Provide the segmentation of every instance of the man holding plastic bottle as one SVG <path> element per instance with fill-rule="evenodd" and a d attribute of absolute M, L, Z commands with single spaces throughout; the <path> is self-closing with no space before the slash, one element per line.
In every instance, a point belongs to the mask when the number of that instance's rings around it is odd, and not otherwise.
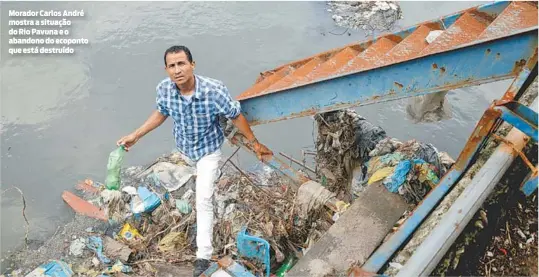
<path fill-rule="evenodd" d="M 204 272 L 209 266 L 213 250 L 212 242 L 213 230 L 213 205 L 212 201 L 215 182 L 219 175 L 218 163 L 221 158 L 221 148 L 225 138 L 219 122 L 221 116 L 229 118 L 251 144 L 259 159 L 263 159 L 274 154 L 267 147 L 257 141 L 246 119 L 241 113 L 240 103 L 232 99 L 226 87 L 221 81 L 194 74 L 195 63 L 189 49 L 184 46 L 173 46 L 166 50 L 164 55 L 165 69 L 169 77 L 160 82 L 157 86 L 156 109 L 149 117 L 144 124 L 130 134 L 117 141 L 117 145 L 123 145 L 127 151 L 142 137 L 162 124 L 168 117 L 172 117 L 174 121 L 174 127 L 173 132 L 178 150 L 186 158 L 188 163 L 196 166 L 196 199 L 197 221 L 197 252 L 193 275 L 198 276 Z"/>

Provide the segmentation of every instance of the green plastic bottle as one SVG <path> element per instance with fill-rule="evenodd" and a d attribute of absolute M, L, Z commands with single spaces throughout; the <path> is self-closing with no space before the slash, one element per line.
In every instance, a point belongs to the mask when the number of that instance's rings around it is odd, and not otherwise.
<path fill-rule="evenodd" d="M 110 153 L 107 166 L 107 176 L 105 182 L 105 187 L 110 190 L 119 190 L 120 186 L 120 171 L 124 156 L 125 152 L 126 152 L 124 146 L 122 145 Z"/>
<path fill-rule="evenodd" d="M 295 264 L 297 260 L 297 258 L 293 255 L 289 256 L 288 256 L 282 265 L 277 271 L 275 275 L 279 277 L 284 277 L 286 272 L 290 270 Z"/>

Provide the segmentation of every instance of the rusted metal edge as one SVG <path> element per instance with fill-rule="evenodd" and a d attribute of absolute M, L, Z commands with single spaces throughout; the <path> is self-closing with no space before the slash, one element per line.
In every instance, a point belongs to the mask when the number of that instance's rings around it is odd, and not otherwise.
<path fill-rule="evenodd" d="M 537 52 L 536 50 L 534 57 L 531 58 L 534 60 L 532 60 L 527 64 L 525 68 L 531 71 L 525 79 L 520 88 L 516 92 L 516 94 L 514 98 L 515 101 L 519 101 L 520 97 L 524 94 L 525 90 L 525 88 L 527 88 L 533 83 L 535 79 L 538 75 L 538 67 Z M 534 61 L 534 64 L 532 64 L 532 61 Z"/>
<path fill-rule="evenodd" d="M 508 145 L 514 152 L 515 153 L 520 156 L 520 157 L 528 167 L 533 175 L 537 175 L 537 168 L 533 165 L 522 151 L 522 149 L 517 148 L 512 142 L 504 138 L 499 136 L 496 134 L 492 134 L 493 138 L 494 138 L 499 141 Z M 527 142 L 529 141 L 529 137 L 525 137 L 524 139 L 526 143 Z"/>
<path fill-rule="evenodd" d="M 309 85 L 295 88 L 285 93 L 277 93 L 241 100 L 242 110 L 251 125 L 257 125 L 311 115 L 322 112 L 371 104 L 418 96 L 441 91 L 470 86 L 512 78 L 521 73 L 522 68 L 529 65 L 526 61 L 537 55 L 537 32 L 526 32 L 513 37 L 509 37 L 474 46 L 451 53 L 443 53 L 404 63 L 395 64 L 373 71 L 363 72 Z"/>
<path fill-rule="evenodd" d="M 460 50 L 461 49 L 478 45 L 522 34 L 533 31 L 537 34 L 538 27 L 534 26 L 529 28 L 517 30 L 506 35 L 497 37 L 474 41 L 470 43 L 463 44 L 446 50 L 442 50 L 427 54 L 420 55 L 409 59 L 386 64 L 380 64 L 366 70 L 362 69 L 331 75 L 314 80 L 309 82 L 269 91 L 265 91 L 261 93 L 254 95 L 249 95 L 243 96 L 240 94 L 236 99 L 240 101 L 258 97 L 264 95 L 282 92 L 285 91 L 296 88 L 310 85 L 325 81 L 359 73 L 364 72 L 375 70 L 382 68 L 416 60 L 430 56 L 438 55 L 443 53 L 447 53 Z M 383 37 L 378 37 L 379 39 Z"/>
<path fill-rule="evenodd" d="M 501 112 L 494 110 L 492 106 L 484 112 L 484 114 L 477 124 L 475 128 L 461 152 L 453 167 L 458 170 L 464 172 L 468 167 L 473 157 L 478 151 L 481 147 L 487 136 L 493 133 L 494 129 L 493 127 L 495 126 L 501 114 Z"/>
<path fill-rule="evenodd" d="M 517 76 L 512 83 L 509 88 L 499 101 L 495 101 L 496 105 L 502 105 L 509 101 L 518 100 L 514 98 L 522 91 L 523 93 L 532 82 L 537 74 L 537 65 L 538 59 L 537 44 L 535 50 L 533 54 L 525 63 L 522 67 Z"/>

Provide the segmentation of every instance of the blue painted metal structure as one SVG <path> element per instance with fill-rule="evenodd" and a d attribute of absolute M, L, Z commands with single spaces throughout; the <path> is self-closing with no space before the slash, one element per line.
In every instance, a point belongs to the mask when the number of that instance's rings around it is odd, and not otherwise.
<path fill-rule="evenodd" d="M 515 127 L 531 138 L 537 143 L 538 141 L 538 114 L 529 108 L 517 102 L 511 101 L 493 108 L 501 113 L 500 118 Z M 526 182 L 522 185 L 521 190 L 528 196 L 532 194 L 538 187 L 537 172 L 537 168 L 531 166 L 532 172 Z"/>
<path fill-rule="evenodd" d="M 472 44 L 457 51 L 446 52 L 377 69 L 374 74 L 370 71 L 347 75 L 292 89 L 283 93 L 272 93 L 241 101 L 242 109 L 247 119 L 254 125 L 311 115 L 323 112 L 390 101 L 459 88 L 478 85 L 514 77 L 518 71 L 516 64 L 527 61 L 534 53 L 534 48 L 537 44 L 537 27 L 516 34 L 496 40 Z M 524 49 L 521 51 L 514 51 L 514 49 Z"/>
<path fill-rule="evenodd" d="M 239 97 L 243 113 L 250 122 L 250 126 L 340 109 L 389 101 L 486 83 L 511 78 L 526 72 L 525 63 L 537 55 L 537 23 L 530 23 L 523 19 L 522 22 L 503 22 L 497 25 L 496 20 L 492 21 L 493 29 L 486 28 L 484 38 L 455 46 L 446 51 L 433 51 L 434 54 L 421 54 L 408 60 L 374 66 L 367 70 L 357 70 L 336 74 L 332 74 L 305 84 L 297 84 L 285 89 L 263 92 L 257 95 L 246 94 Z M 511 2 L 500 1 L 478 6 L 472 12 L 499 19 L 521 13 L 521 7 L 511 7 Z M 404 39 L 411 36 L 426 24 L 442 24 L 446 30 L 459 22 L 470 9 L 438 19 L 422 23 L 395 34 L 399 38 Z M 275 157 L 271 157 L 267 164 L 300 185 L 309 180 L 306 176 L 294 170 Z M 233 138 L 233 142 L 252 152 L 243 142 L 241 135 Z M 359 43 L 362 49 L 368 49 L 376 44 L 372 42 Z M 493 31 L 506 28 L 512 24 L 516 26 L 499 34 Z M 513 84 L 516 89 L 523 84 Z M 523 82 L 525 78 L 516 78 Z"/>
<path fill-rule="evenodd" d="M 502 119 L 520 130 L 531 138 L 535 141 L 538 142 L 537 117 L 537 113 L 525 106 L 517 102 L 512 101 L 502 105 L 495 107 L 494 109 L 501 112 L 501 119 Z"/>

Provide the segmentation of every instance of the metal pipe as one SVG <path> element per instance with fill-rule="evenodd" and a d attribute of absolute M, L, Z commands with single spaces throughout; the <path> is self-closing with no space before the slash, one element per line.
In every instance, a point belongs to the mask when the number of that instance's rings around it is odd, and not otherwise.
<path fill-rule="evenodd" d="M 316 174 L 316 171 L 313 169 L 309 167 L 301 162 L 297 160 L 292 157 L 289 156 L 282 152 L 280 152 L 278 153 L 291 161 L 291 162 L 296 163 L 296 164 L 301 166 L 310 171 Z"/>
<path fill-rule="evenodd" d="M 514 150 L 521 151 L 529 139 L 526 135 L 516 128 L 513 128 L 505 138 L 513 144 L 512 146 L 502 142 L 475 176 L 471 182 L 461 194 L 440 222 L 421 245 L 416 250 L 412 256 L 405 265 L 399 272 L 397 276 L 425 276 L 430 274 L 460 234 L 502 177 L 510 166 L 518 154 Z M 537 112 L 537 97 L 530 107 Z"/>

